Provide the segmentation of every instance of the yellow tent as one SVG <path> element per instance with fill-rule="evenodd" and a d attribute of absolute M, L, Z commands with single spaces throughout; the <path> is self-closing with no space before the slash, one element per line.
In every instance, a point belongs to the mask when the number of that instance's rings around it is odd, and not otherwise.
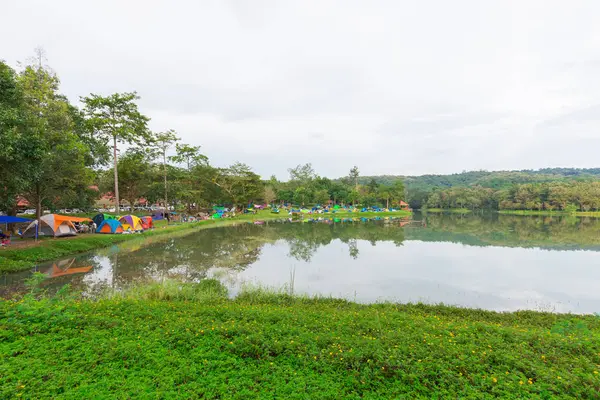
<path fill-rule="evenodd" d="M 132 215 L 125 215 L 127 216 L 120 217 L 119 220 L 121 223 L 125 231 L 143 231 L 143 227 L 141 219 L 139 217 Z"/>

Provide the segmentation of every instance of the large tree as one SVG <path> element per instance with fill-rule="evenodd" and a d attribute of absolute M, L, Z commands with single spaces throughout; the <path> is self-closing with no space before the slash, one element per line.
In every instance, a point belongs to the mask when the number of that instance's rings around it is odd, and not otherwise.
<path fill-rule="evenodd" d="M 0 211 L 11 214 L 15 214 L 17 196 L 27 181 L 27 173 L 30 169 L 30 164 L 25 160 L 30 159 L 38 159 L 36 143 L 27 140 L 23 133 L 23 96 L 17 81 L 16 71 L 0 60 Z"/>
<path fill-rule="evenodd" d="M 141 114 L 135 101 L 140 98 L 135 91 L 130 93 L 116 93 L 105 97 L 94 94 L 80 99 L 85 105 L 84 111 L 90 127 L 95 133 L 107 146 L 112 140 L 113 154 L 114 194 L 116 202 L 116 210 L 118 214 L 120 205 L 119 194 L 118 157 L 118 144 L 134 144 L 143 145 L 150 141 L 151 135 L 147 128 L 149 118 Z"/>
<path fill-rule="evenodd" d="M 244 207 L 251 202 L 262 198 L 264 193 L 264 185 L 259 176 L 253 172 L 249 166 L 238 162 L 227 168 L 219 169 L 213 180 L 214 184 L 218 186 L 222 192 L 222 200 L 230 203 L 234 206 Z"/>
<path fill-rule="evenodd" d="M 23 95 L 23 109 L 24 113 L 23 130 L 25 138 L 37 144 L 39 157 L 28 161 L 31 172 L 27 178 L 27 184 L 22 193 L 27 200 L 36 208 L 37 218 L 41 217 L 42 205 L 52 208 L 62 199 L 67 198 L 76 199 L 87 187 L 91 182 L 91 170 L 86 167 L 85 159 L 90 150 L 75 132 L 75 127 L 71 106 L 66 98 L 59 93 L 59 79 L 53 71 L 42 65 L 42 54 L 38 52 L 39 64 L 26 66 L 18 77 L 18 83 Z"/>

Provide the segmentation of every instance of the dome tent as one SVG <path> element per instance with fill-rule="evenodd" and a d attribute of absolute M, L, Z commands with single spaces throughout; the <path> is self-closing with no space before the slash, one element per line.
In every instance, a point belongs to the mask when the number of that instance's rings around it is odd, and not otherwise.
<path fill-rule="evenodd" d="M 105 219 L 106 220 L 114 220 L 118 219 L 114 216 L 109 214 L 99 213 L 101 214 L 98 214 L 92 218 L 93 222 L 96 223 L 97 227 L 99 227 Z"/>
<path fill-rule="evenodd" d="M 144 216 L 140 217 L 142 224 L 142 226 L 144 230 L 153 229 L 154 227 L 153 221 L 152 217 L 148 216 Z"/>
<path fill-rule="evenodd" d="M 38 224 L 38 220 L 33 221 L 26 229 L 23 234 L 23 237 L 36 237 L 36 227 L 37 225 L 37 235 L 44 236 L 52 236 L 56 237 L 71 236 L 77 235 L 77 232 L 72 222 L 80 222 L 89 221 L 89 218 L 82 218 L 72 217 L 55 214 L 49 214 L 41 217 L 39 221 L 39 227 Z"/>
<path fill-rule="evenodd" d="M 118 221 L 114 219 L 105 219 L 98 227 L 96 231 L 96 233 L 108 234 L 120 234 L 124 232 L 124 230 L 122 224 Z"/>
<path fill-rule="evenodd" d="M 127 231 L 143 231 L 143 227 L 142 222 L 140 218 L 134 215 L 127 215 L 120 218 L 119 217 L 119 221 L 122 225 L 124 230 Z"/>

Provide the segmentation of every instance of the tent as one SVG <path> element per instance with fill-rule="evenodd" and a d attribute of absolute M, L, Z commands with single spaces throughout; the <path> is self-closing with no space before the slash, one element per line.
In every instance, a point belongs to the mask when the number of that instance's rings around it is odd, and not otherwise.
<path fill-rule="evenodd" d="M 124 232 L 124 230 L 122 224 L 118 221 L 114 219 L 105 219 L 97 228 L 96 233 L 111 234 L 119 234 Z"/>
<path fill-rule="evenodd" d="M 156 211 L 153 216 L 152 215 L 153 220 L 162 220 L 166 217 L 165 216 L 163 211 Z"/>
<path fill-rule="evenodd" d="M 17 223 L 31 223 L 32 221 L 33 220 L 18 217 L 8 216 L 0 216 L 0 224 L 5 224 L 5 228 L 8 229 L 8 224 Z"/>
<path fill-rule="evenodd" d="M 0 216 L 0 224 L 20 223 L 30 223 L 33 221 L 32 220 L 24 218 L 9 216 Z"/>
<path fill-rule="evenodd" d="M 120 218 L 119 217 L 119 221 L 122 225 L 124 230 L 127 231 L 142 231 L 143 229 L 142 221 L 139 217 L 132 215 L 127 215 Z"/>
<path fill-rule="evenodd" d="M 113 215 L 100 213 L 101 214 L 98 214 L 92 218 L 93 222 L 96 223 L 97 227 L 99 227 L 105 219 L 106 220 L 114 220 L 118 219 L 114 216 Z"/>
<path fill-rule="evenodd" d="M 332 208 L 336 210 L 340 209 L 340 206 L 336 204 L 336 205 Z"/>
<path fill-rule="evenodd" d="M 222 218 L 221 214 L 217 213 L 215 213 L 212 215 L 212 219 L 218 219 Z"/>
<path fill-rule="evenodd" d="M 41 217 L 39 221 L 39 227 L 37 229 L 37 234 L 41 235 L 58 237 L 69 236 L 75 236 L 77 233 L 75 228 L 72 222 L 79 222 L 90 221 L 89 219 L 66 216 L 55 214 L 49 214 Z M 23 233 L 23 237 L 36 237 L 36 226 L 38 225 L 38 221 L 36 220 L 29 225 Z"/>
<path fill-rule="evenodd" d="M 144 230 L 153 229 L 154 227 L 153 221 L 152 217 L 148 216 L 144 216 L 140 218 L 142 222 L 142 226 Z"/>

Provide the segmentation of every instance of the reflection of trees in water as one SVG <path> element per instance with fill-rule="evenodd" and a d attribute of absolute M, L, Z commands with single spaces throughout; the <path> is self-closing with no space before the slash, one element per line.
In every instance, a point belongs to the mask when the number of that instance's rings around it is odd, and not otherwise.
<path fill-rule="evenodd" d="M 349 240 L 348 243 L 349 250 L 349 254 L 353 259 L 357 259 L 359 254 L 359 250 L 357 245 L 357 241 L 355 240 Z"/>
<path fill-rule="evenodd" d="M 472 215 L 430 214 L 423 217 L 426 227 L 408 227 L 406 231 L 406 238 L 412 240 L 453 242 L 477 246 L 536 247 L 559 250 L 577 249 L 600 250 L 600 219 L 590 218 L 566 217 L 518 216 L 496 214 Z"/>

